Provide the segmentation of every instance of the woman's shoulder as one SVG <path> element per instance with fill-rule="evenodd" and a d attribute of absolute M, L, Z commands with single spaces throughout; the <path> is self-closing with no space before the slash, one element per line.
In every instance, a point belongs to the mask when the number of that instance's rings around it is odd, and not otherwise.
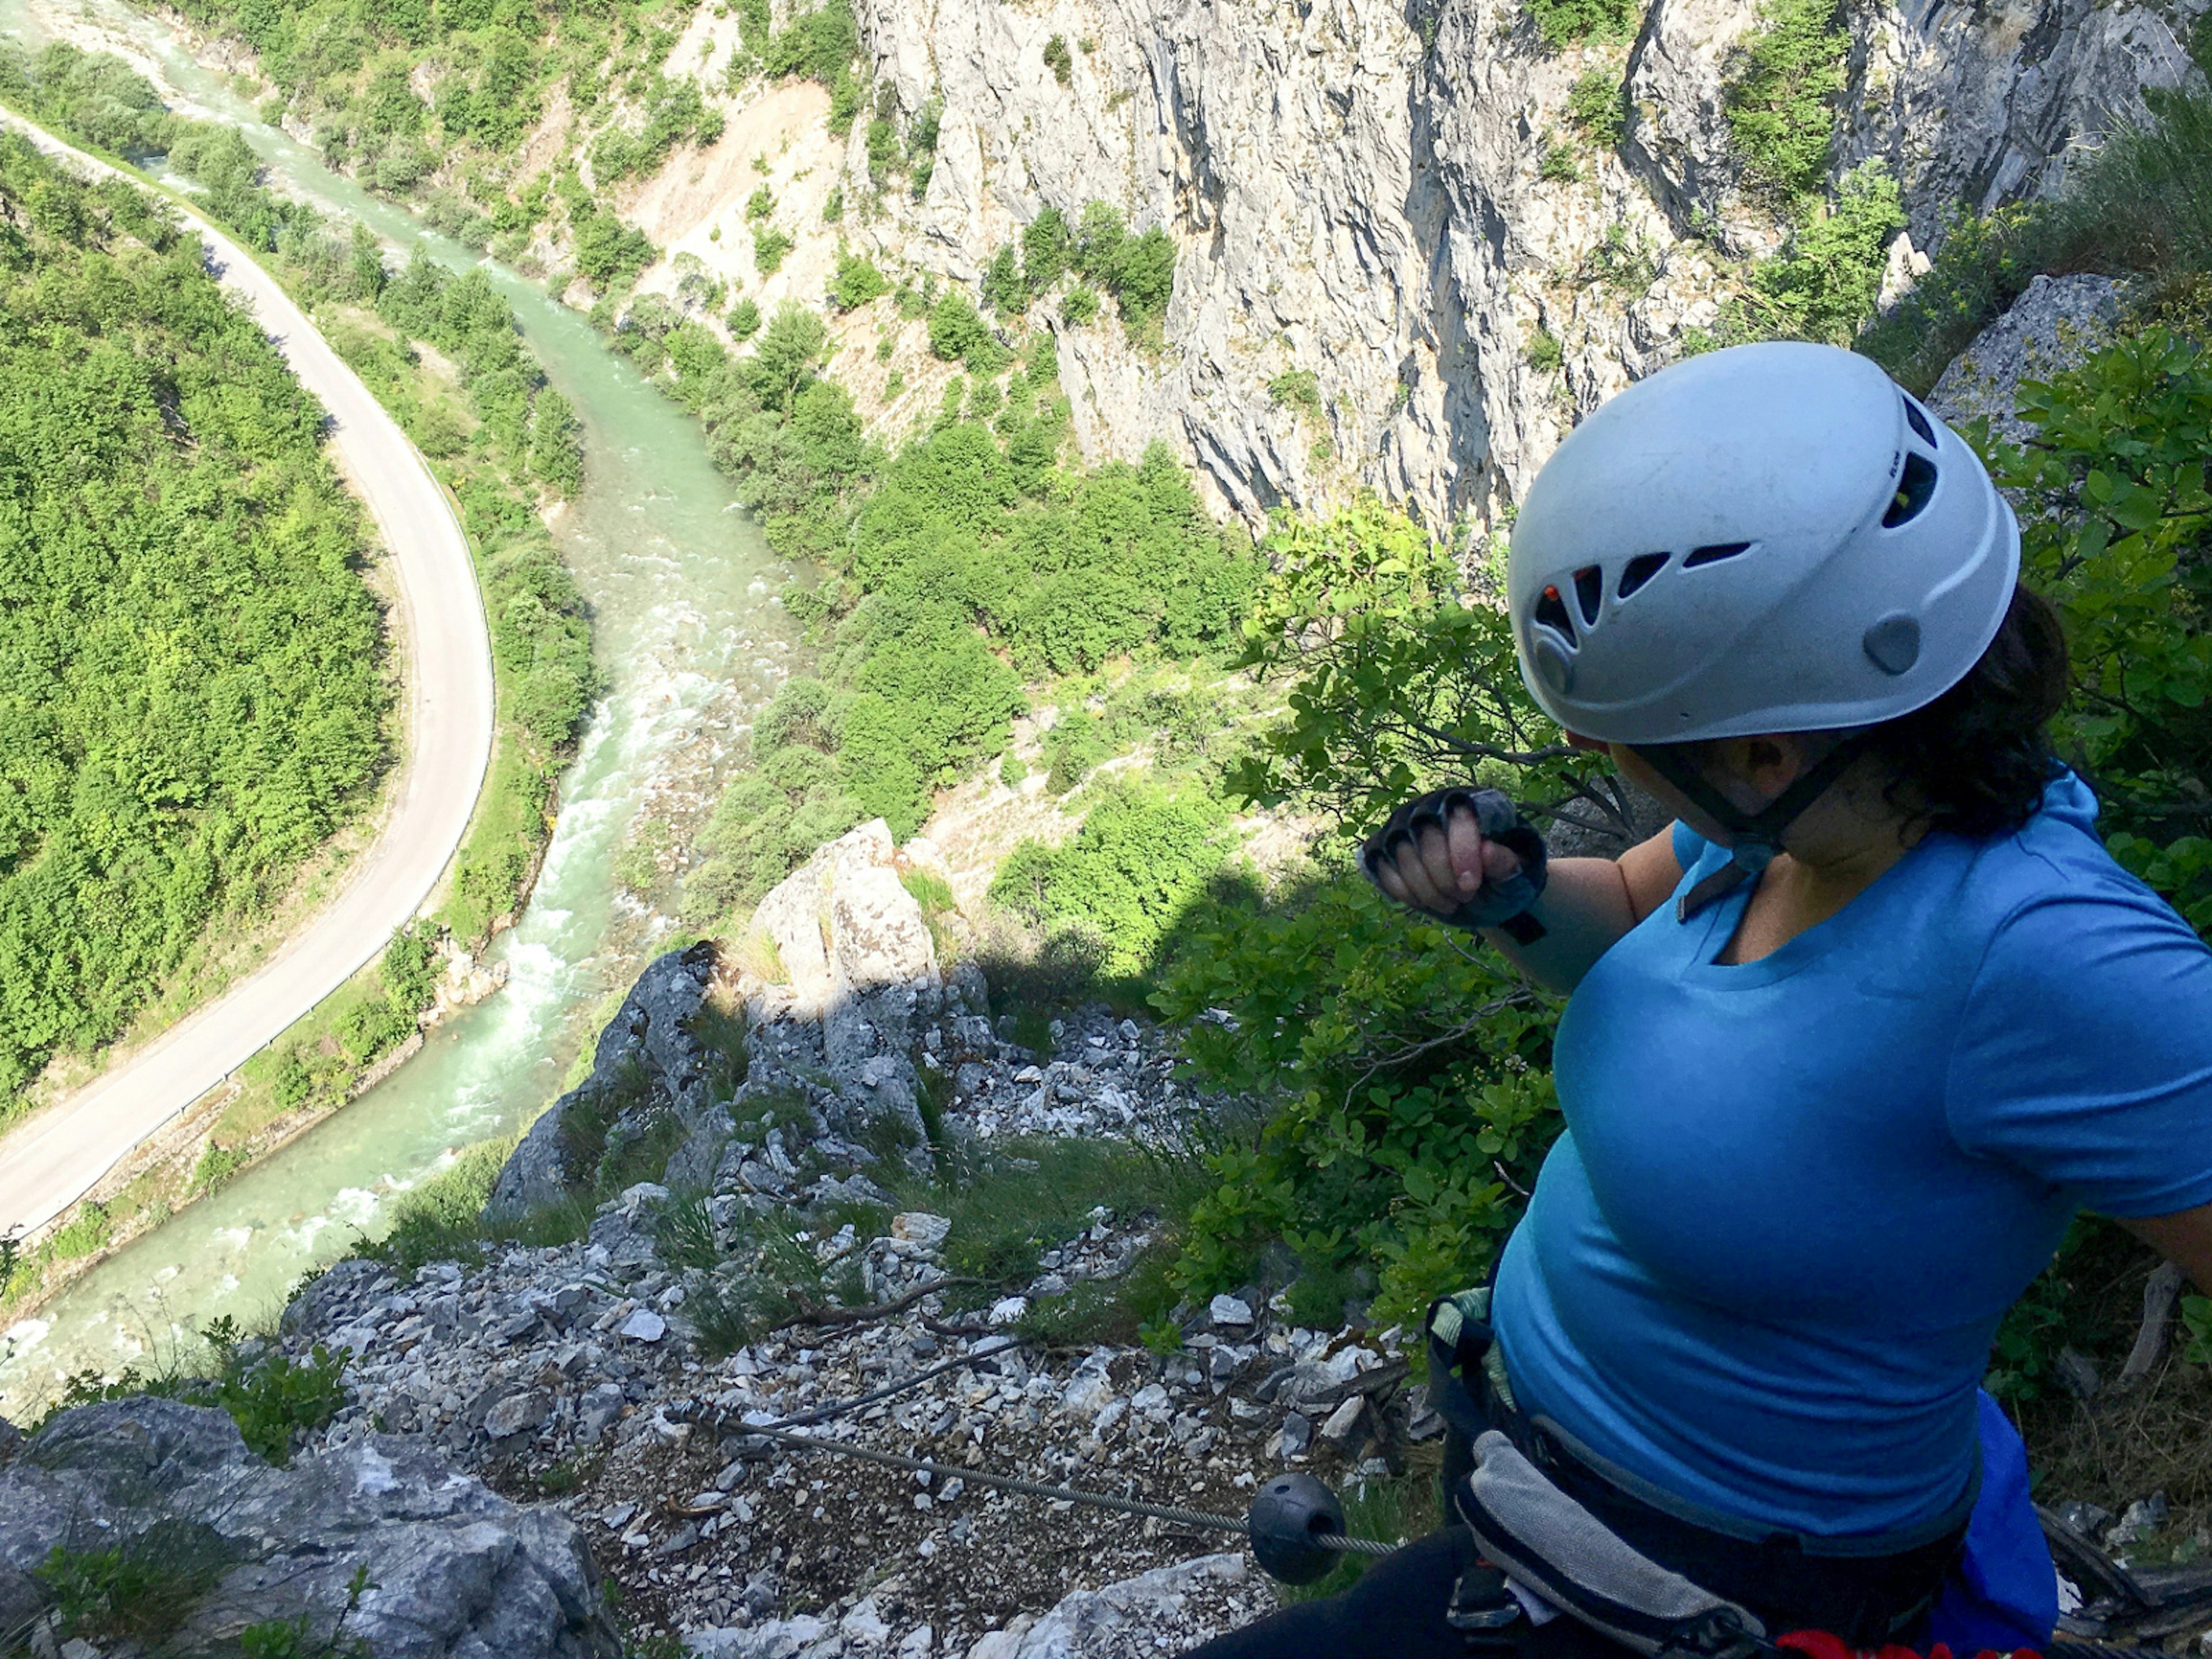
<path fill-rule="evenodd" d="M 2094 925 L 2101 909 L 2111 909 L 2112 917 L 2164 921 L 2194 941 L 2195 934 L 2160 896 L 2114 860 L 2098 830 L 2099 804 L 2088 784 L 2069 769 L 2053 777 L 2037 811 L 2025 825 L 2013 833 L 1970 845 L 1971 873 L 1966 885 L 1976 908 L 1996 923 L 2022 923 L 2035 911 L 2056 907 L 2071 913 L 2075 925 Z"/>

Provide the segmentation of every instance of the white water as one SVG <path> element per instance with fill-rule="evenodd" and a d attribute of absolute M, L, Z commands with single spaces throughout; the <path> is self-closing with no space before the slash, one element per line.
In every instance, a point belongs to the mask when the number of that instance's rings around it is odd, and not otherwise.
<path fill-rule="evenodd" d="M 332 212 L 364 221 L 406 256 L 419 246 L 455 270 L 481 264 L 514 307 L 529 344 L 583 421 L 587 484 L 554 533 L 593 612 L 595 648 L 611 684 L 562 787 L 562 810 L 531 906 L 491 952 L 510 969 L 505 990 L 432 1032 L 423 1050 L 377 1089 L 101 1265 L 7 1335 L 0 1362 L 0 1410 L 22 1411 L 78 1369 L 161 1361 L 213 1317 L 265 1320 L 302 1273 L 336 1259 L 361 1231 L 376 1232 L 390 1198 L 448 1164 L 461 1147 L 520 1127 L 556 1095 L 572 1060 L 668 927 L 618 895 L 611 870 L 625 832 L 655 792 L 698 776 L 781 678 L 794 630 L 772 597 L 788 576 L 708 460 L 699 429 L 538 286 L 438 235 L 323 167 L 312 151 L 268 127 L 158 23 L 112 0 L 71 0 L 66 15 L 46 0 L 0 0 L 0 31 L 36 47 L 65 15 L 81 44 L 87 25 L 114 37 L 190 113 L 234 122 L 268 164 L 273 180 Z"/>

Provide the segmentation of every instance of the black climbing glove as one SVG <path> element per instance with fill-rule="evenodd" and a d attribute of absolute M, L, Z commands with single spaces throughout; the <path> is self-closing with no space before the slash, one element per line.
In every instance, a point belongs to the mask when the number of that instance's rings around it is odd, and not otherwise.
<path fill-rule="evenodd" d="M 1487 881 L 1465 902 L 1447 914 L 1423 911 L 1451 926 L 1470 929 L 1496 926 L 1522 945 L 1543 938 L 1544 927 L 1527 914 L 1542 890 L 1547 878 L 1547 851 L 1540 836 L 1523 821 L 1511 800 L 1498 790 L 1458 787 L 1431 792 L 1396 808 L 1384 825 L 1363 844 L 1361 860 L 1364 872 L 1380 888 L 1376 868 L 1385 861 L 1394 864 L 1405 848 L 1416 847 L 1422 831 L 1431 826 L 1443 834 L 1451 812 L 1463 805 L 1474 811 L 1482 839 L 1504 846 L 1520 860 L 1520 871 L 1504 881 Z"/>

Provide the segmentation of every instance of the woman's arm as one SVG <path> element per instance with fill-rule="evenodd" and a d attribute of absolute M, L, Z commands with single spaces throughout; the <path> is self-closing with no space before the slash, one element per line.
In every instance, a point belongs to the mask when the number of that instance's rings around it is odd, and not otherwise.
<path fill-rule="evenodd" d="M 2182 1270 L 2202 1292 L 2212 1295 L 2212 1204 L 2166 1215 L 2121 1220 L 2119 1224 Z"/>
<path fill-rule="evenodd" d="M 1602 952 L 1667 899 L 1680 879 L 1670 827 L 1614 859 L 1578 858 L 1550 861 L 1547 887 L 1529 914 L 1544 926 L 1546 936 L 1532 944 L 1519 944 L 1495 927 L 1481 933 L 1536 981 L 1558 990 L 1571 990 Z M 1521 867 L 1511 851 L 1480 836 L 1473 811 L 1462 807 L 1453 813 L 1443 833 L 1428 830 L 1392 864 L 1378 864 L 1376 877 L 1389 896 L 1437 916 L 1454 912 L 1488 880 L 1506 880 Z"/>

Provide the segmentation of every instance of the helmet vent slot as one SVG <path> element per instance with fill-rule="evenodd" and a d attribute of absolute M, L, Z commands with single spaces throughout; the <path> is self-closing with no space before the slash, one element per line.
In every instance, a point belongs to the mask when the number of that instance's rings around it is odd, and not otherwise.
<path fill-rule="evenodd" d="M 1577 570 L 1573 578 L 1578 607 L 1586 625 L 1595 625 L 1601 605 L 1603 576 L 1601 567 L 1591 566 Z"/>
<path fill-rule="evenodd" d="M 1638 556 L 1629 561 L 1623 571 L 1617 591 L 1617 599 L 1626 599 L 1663 568 L 1672 556 L 1665 551 Z"/>
<path fill-rule="evenodd" d="M 1571 647 L 1578 636 L 1557 586 L 1547 586 L 1534 605 L 1533 614 L 1536 623 L 1552 629 Z"/>
<path fill-rule="evenodd" d="M 1736 556 L 1748 550 L 1752 544 L 1747 541 L 1703 545 L 1693 549 L 1683 561 L 1685 568 L 1694 568 Z"/>
<path fill-rule="evenodd" d="M 1917 453 L 1907 452 L 1895 496 L 1881 520 L 1885 527 L 1898 527 L 1911 520 L 1925 508 L 1936 490 L 1938 477 L 1937 470 L 1932 463 Z"/>
<path fill-rule="evenodd" d="M 1906 397 L 1902 399 L 1906 420 L 1915 433 L 1933 450 L 1940 447 L 1933 429 L 1926 416 L 1911 398 Z"/>

